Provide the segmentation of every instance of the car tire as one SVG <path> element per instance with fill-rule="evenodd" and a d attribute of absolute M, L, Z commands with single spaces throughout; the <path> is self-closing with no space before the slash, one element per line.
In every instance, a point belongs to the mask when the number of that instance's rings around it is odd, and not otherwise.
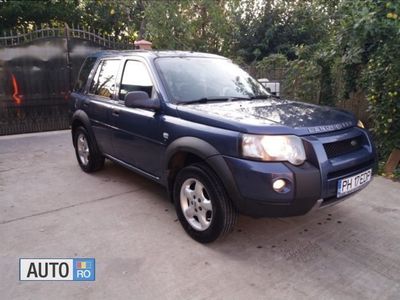
<path fill-rule="evenodd" d="M 178 174 L 174 183 L 173 194 L 174 203 L 178 218 L 185 231 L 195 240 L 201 243 L 210 243 L 232 231 L 237 218 L 237 212 L 232 202 L 229 198 L 218 176 L 204 163 L 196 163 L 182 169 Z"/>
<path fill-rule="evenodd" d="M 89 173 L 97 171 L 101 169 L 104 165 L 105 158 L 100 152 L 95 141 L 91 137 L 88 133 L 87 129 L 81 126 L 75 130 L 73 135 L 74 139 L 75 152 L 78 162 L 80 166 L 83 171 Z"/>

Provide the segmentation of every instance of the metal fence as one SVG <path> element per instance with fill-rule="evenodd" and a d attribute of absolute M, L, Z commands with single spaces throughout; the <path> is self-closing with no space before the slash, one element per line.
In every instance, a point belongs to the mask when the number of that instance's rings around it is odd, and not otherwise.
<path fill-rule="evenodd" d="M 253 77 L 259 80 L 269 91 L 278 96 L 282 97 L 291 96 L 287 92 L 285 88 L 285 83 L 286 85 L 285 79 L 287 68 L 273 68 L 266 70 L 259 70 L 256 66 L 252 65 L 241 65 L 241 67 L 249 73 Z"/>
<path fill-rule="evenodd" d="M 0 135 L 23 133 L 39 131 L 55 130 L 68 128 L 68 96 L 79 70 L 81 63 L 88 54 L 104 49 L 126 49 L 133 48 L 132 44 L 122 43 L 112 37 L 99 34 L 92 30 L 77 27 L 51 28 L 45 27 L 41 28 L 33 28 L 30 32 L 11 31 L 0 37 Z"/>
<path fill-rule="evenodd" d="M 272 87 L 271 91 L 279 89 L 279 97 L 284 98 L 302 101 L 315 104 L 320 104 L 320 77 L 315 77 L 313 81 L 308 81 L 306 82 L 299 76 L 295 78 L 297 80 L 290 80 L 290 78 L 294 78 L 294 76 L 290 76 L 290 68 L 284 68 L 258 69 L 253 65 L 246 65 L 241 66 L 255 78 L 260 79 L 267 78 L 269 81 L 268 87 Z M 333 91 L 335 99 L 335 106 L 352 112 L 360 119 L 369 126 L 372 126 L 368 109 L 368 102 L 365 95 L 362 90 L 350 93 L 349 97 L 345 99 L 342 99 L 338 91 L 344 89 L 344 82 L 340 76 L 340 74 L 336 74 L 336 79 L 333 87 Z"/>

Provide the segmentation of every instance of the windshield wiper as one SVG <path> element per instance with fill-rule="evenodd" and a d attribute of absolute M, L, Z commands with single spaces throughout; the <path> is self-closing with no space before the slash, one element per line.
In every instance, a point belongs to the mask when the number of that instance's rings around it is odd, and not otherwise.
<path fill-rule="evenodd" d="M 202 97 L 202 98 L 185 101 L 180 102 L 179 104 L 186 104 L 203 103 L 213 102 L 224 101 L 230 101 L 236 99 L 235 97 Z"/>
<path fill-rule="evenodd" d="M 247 99 L 253 100 L 262 99 L 267 99 L 273 97 L 272 95 L 254 95 L 256 96 L 252 96 Z"/>
<path fill-rule="evenodd" d="M 271 95 L 253 95 L 255 96 L 250 96 L 241 98 L 237 98 L 237 99 L 244 100 L 256 100 L 261 99 L 259 100 L 271 98 L 273 96 Z"/>
<path fill-rule="evenodd" d="M 226 101 L 235 101 L 246 100 L 265 99 L 266 99 L 272 96 L 267 95 L 255 95 L 257 96 L 243 97 L 235 97 L 237 96 L 229 97 L 204 97 L 202 98 L 185 101 L 180 102 L 179 104 L 186 104 L 205 103 L 211 102 Z"/>

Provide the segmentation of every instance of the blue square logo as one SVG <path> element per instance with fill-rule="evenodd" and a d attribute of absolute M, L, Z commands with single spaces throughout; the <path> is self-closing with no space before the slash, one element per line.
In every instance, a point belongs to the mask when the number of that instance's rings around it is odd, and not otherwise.
<path fill-rule="evenodd" d="M 76 281 L 94 281 L 95 279 L 95 259 L 93 258 L 74 258 L 73 261 L 73 280 Z"/>

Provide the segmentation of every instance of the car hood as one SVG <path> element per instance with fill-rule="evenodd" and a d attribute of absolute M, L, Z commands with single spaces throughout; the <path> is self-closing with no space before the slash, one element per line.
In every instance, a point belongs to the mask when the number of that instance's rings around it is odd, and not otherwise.
<path fill-rule="evenodd" d="M 223 102 L 213 102 L 201 104 L 194 104 L 180 105 L 177 107 L 180 117 L 188 120 L 229 129 L 239 130 L 243 132 L 256 133 L 269 133 L 270 127 L 274 127 L 274 133 L 291 133 L 301 135 L 333 131 L 355 126 L 356 120 L 354 116 L 348 112 L 330 107 L 314 105 L 306 103 L 273 98 L 263 100 Z"/>

